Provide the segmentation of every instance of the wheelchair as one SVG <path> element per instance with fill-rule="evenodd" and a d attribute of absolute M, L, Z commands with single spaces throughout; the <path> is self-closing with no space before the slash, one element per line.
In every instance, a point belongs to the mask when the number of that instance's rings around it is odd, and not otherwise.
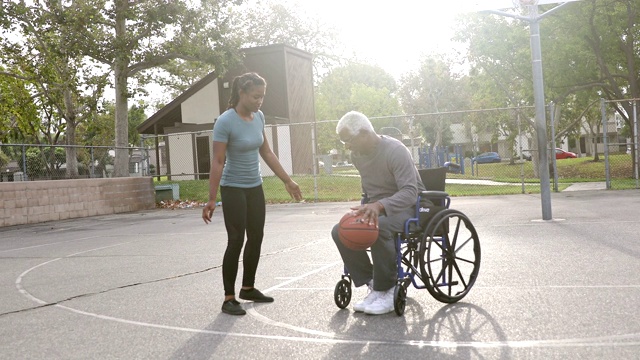
<path fill-rule="evenodd" d="M 479 271 L 481 256 L 480 243 L 476 230 L 468 217 L 459 211 L 449 208 L 451 200 L 448 194 L 444 191 L 447 167 L 418 170 L 427 190 L 420 193 L 416 202 L 416 215 L 405 222 L 404 231 L 395 234 L 398 273 L 394 293 L 394 311 L 399 316 L 404 315 L 408 287 L 412 284 L 417 290 L 426 288 L 434 299 L 444 303 L 454 303 L 465 297 L 475 283 Z M 336 284 L 334 292 L 334 301 L 339 308 L 344 309 L 350 304 L 352 293 L 352 281 L 346 266 L 340 281 Z M 427 218 L 420 213 L 420 202 L 424 198 L 428 199 L 441 209 Z"/>

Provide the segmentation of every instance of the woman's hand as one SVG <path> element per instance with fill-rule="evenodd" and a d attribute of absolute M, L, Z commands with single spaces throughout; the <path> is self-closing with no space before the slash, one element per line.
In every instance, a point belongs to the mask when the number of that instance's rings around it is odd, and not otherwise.
<path fill-rule="evenodd" d="M 210 221 L 211 223 L 211 218 L 216 207 L 216 200 L 212 200 L 207 203 L 203 209 L 202 216 L 203 220 L 207 225 Z"/>
<path fill-rule="evenodd" d="M 302 196 L 301 191 L 299 186 L 295 181 L 291 180 L 291 181 L 285 183 L 285 187 L 290 196 L 297 201 L 301 201 L 302 200 Z"/>

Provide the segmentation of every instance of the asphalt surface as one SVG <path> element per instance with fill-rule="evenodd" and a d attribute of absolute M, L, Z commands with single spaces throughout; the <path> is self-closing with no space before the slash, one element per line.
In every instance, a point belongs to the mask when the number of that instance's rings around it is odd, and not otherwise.
<path fill-rule="evenodd" d="M 640 190 L 612 191 L 599 190 L 552 193 L 552 220 L 542 221 L 540 195 L 520 195 L 453 198 L 452 207 L 465 213 L 477 228 L 482 246 L 482 261 L 478 281 L 464 300 L 448 306 L 433 299 L 427 291 L 409 288 L 405 314 L 372 316 L 336 308 L 332 295 L 343 266 L 328 232 L 352 203 L 289 204 L 268 206 L 264 241 L 256 286 L 277 299 L 271 304 L 242 303 L 249 313 L 239 318 L 221 313 L 222 291 L 221 267 L 226 238 L 221 211 L 215 211 L 212 224 L 204 225 L 199 210 L 163 210 L 95 217 L 25 226 L 0 228 L 0 359 L 10 359 L 444 359 L 640 359 L 640 223 Z M 355 289 L 353 303 L 365 295 L 364 288 Z"/>

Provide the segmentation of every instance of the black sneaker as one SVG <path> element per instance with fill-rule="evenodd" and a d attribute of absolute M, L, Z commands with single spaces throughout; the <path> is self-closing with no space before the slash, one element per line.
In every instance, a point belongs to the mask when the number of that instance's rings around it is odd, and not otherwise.
<path fill-rule="evenodd" d="M 254 288 L 247 290 L 241 289 L 239 295 L 240 299 L 247 300 L 257 302 L 272 302 L 275 300 L 271 297 L 268 297 L 263 294 L 258 290 Z"/>
<path fill-rule="evenodd" d="M 223 302 L 222 308 L 222 312 L 227 314 L 234 315 L 245 315 L 246 313 L 247 312 L 243 309 L 238 301 L 234 299 L 230 300 L 228 300 Z"/>

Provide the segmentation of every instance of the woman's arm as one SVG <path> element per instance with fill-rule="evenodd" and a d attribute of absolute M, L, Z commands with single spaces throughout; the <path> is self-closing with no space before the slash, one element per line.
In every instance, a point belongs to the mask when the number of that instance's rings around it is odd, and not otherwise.
<path fill-rule="evenodd" d="M 213 144 L 213 154 L 209 179 L 209 200 L 203 209 L 203 213 L 202 216 L 205 223 L 209 223 L 216 206 L 216 202 L 217 194 L 220 182 L 225 161 L 227 144 L 225 143 L 214 141 Z"/>
<path fill-rule="evenodd" d="M 275 154 L 271 149 L 265 133 L 263 130 L 263 136 L 264 140 L 259 150 L 260 155 L 266 163 L 280 180 L 283 181 L 288 192 L 296 201 L 300 201 L 302 197 L 301 191 L 297 183 L 293 181 L 283 168 L 279 160 Z"/>

